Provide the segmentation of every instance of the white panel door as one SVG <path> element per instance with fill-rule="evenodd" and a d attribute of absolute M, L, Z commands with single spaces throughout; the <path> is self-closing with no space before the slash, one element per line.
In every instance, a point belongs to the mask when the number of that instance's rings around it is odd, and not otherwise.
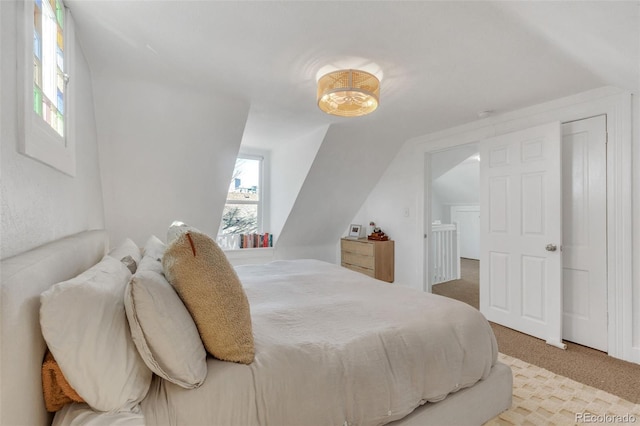
<path fill-rule="evenodd" d="M 563 125 L 563 243 L 563 336 L 567 340 L 604 351 L 608 348 L 607 320 L 606 217 L 606 119 L 604 115 Z"/>
<path fill-rule="evenodd" d="M 489 320 L 545 340 L 549 344 L 564 348 L 562 341 L 562 264 L 561 241 L 562 236 L 561 145 L 561 123 L 552 123 L 488 139 L 480 143 L 480 195 L 481 217 L 480 284 L 480 310 Z"/>
<path fill-rule="evenodd" d="M 465 258 L 479 260 L 480 244 L 480 209 L 479 205 L 472 206 L 452 206 L 450 210 L 451 218 L 451 222 L 458 224 L 460 244 L 460 257 Z"/>

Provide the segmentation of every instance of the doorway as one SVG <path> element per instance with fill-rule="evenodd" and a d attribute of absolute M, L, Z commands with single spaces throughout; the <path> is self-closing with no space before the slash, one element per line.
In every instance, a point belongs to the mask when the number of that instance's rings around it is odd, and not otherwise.
<path fill-rule="evenodd" d="M 471 258 L 478 259 L 479 241 L 479 184 L 478 180 L 479 166 L 478 143 L 474 143 L 432 153 L 429 160 L 430 175 L 428 184 L 430 188 L 430 230 L 429 251 L 432 256 L 430 261 L 429 286 L 460 278 L 461 270 L 461 258 Z"/>
<path fill-rule="evenodd" d="M 594 117 L 562 124 L 562 220 L 563 224 L 562 241 L 562 313 L 562 339 L 604 351 L 608 350 L 607 315 L 606 184 L 606 115 Z M 441 152 L 431 154 L 431 163 L 436 168 L 443 165 Z M 433 218 L 441 202 L 431 200 Z M 453 149 L 468 153 L 471 144 Z M 455 219 L 452 206 L 450 220 Z M 434 183 L 432 171 L 432 188 Z M 436 192 L 432 189 L 430 196 Z"/>

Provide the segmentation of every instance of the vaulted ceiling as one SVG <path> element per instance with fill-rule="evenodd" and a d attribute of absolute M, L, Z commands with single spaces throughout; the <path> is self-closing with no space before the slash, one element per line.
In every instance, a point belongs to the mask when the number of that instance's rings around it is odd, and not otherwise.
<path fill-rule="evenodd" d="M 404 142 L 412 138 L 475 120 L 481 111 L 505 112 L 603 86 L 615 86 L 637 93 L 640 86 L 640 1 L 495 2 L 479 1 L 127 1 L 65 0 L 75 18 L 77 35 L 97 90 L 95 104 L 103 105 L 112 83 L 121 80 L 181 88 L 236 99 L 249 107 L 242 138 L 242 145 L 270 149 L 315 135 L 323 138 L 313 159 L 288 212 L 278 219 L 284 222 L 278 241 L 279 247 L 305 244 L 332 245 L 337 241 Z M 316 78 L 327 68 L 363 68 L 381 76 L 380 108 L 367 117 L 344 119 L 323 114 L 316 106 Z M 220 181 L 221 198 L 228 183 Z M 210 228 L 215 229 L 217 221 L 211 218 Z M 171 124 L 169 114 L 161 119 Z"/>
<path fill-rule="evenodd" d="M 503 112 L 609 84 L 637 92 L 639 59 L 639 1 L 496 2 L 416 1 L 109 1 L 66 0 L 76 20 L 83 49 L 94 77 L 125 74 L 148 80 L 180 82 L 242 98 L 251 104 L 252 121 L 261 140 L 246 134 L 249 143 L 270 144 L 290 132 L 308 132 L 309 128 L 344 121 L 321 113 L 315 105 L 316 75 L 326 66 L 375 68 L 382 74 L 381 107 L 365 125 L 395 126 L 405 139 L 474 120 L 480 110 Z"/>

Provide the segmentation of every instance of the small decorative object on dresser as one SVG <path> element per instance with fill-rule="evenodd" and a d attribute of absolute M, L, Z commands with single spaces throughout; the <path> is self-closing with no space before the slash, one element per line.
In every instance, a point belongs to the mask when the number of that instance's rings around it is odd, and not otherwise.
<path fill-rule="evenodd" d="M 375 224 L 372 220 L 370 223 L 371 231 L 370 236 L 369 234 L 367 238 L 370 240 L 382 241 L 386 241 L 390 238 L 382 231 L 380 227 L 375 225 Z"/>
<path fill-rule="evenodd" d="M 394 280 L 394 241 L 390 240 L 379 241 L 366 239 L 355 239 L 343 238 L 341 241 L 341 264 L 342 266 L 380 280 L 392 283 Z"/>

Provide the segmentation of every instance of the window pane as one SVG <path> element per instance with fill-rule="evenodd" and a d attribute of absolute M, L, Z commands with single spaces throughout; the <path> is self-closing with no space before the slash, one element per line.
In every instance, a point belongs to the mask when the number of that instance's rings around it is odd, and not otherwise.
<path fill-rule="evenodd" d="M 227 199 L 218 235 L 241 234 L 248 234 L 261 232 L 261 178 L 261 159 L 237 157 L 233 173 L 228 190 Z"/>
<path fill-rule="evenodd" d="M 61 28 L 63 28 L 64 24 L 64 8 L 62 2 L 59 0 L 55 0 L 56 17 L 57 25 Z"/>
<path fill-rule="evenodd" d="M 64 8 L 61 0 L 34 0 L 34 111 L 39 115 L 60 135 L 64 137 L 64 51 L 63 29 L 64 19 Z"/>
<path fill-rule="evenodd" d="M 245 234 L 258 232 L 258 204 L 233 204 L 227 203 L 224 209 L 220 232 L 220 234 Z"/>
<path fill-rule="evenodd" d="M 259 201 L 260 193 L 260 160 L 255 159 L 237 158 L 235 167 L 232 179 L 229 188 L 229 192 L 227 200 Z"/>
<path fill-rule="evenodd" d="M 35 86 L 34 89 L 34 111 L 40 116 L 44 115 L 43 114 L 42 94 L 39 88 L 40 87 Z"/>

